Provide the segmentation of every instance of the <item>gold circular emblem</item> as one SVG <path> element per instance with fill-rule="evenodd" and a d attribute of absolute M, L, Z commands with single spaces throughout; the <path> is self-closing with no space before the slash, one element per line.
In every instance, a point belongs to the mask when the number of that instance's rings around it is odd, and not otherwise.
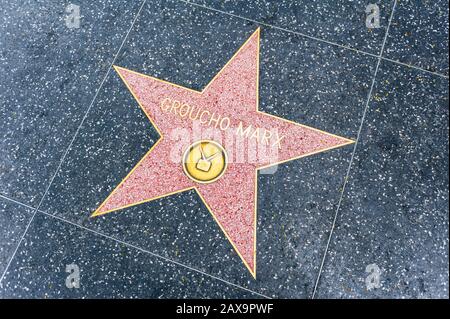
<path fill-rule="evenodd" d="M 188 147 L 183 156 L 183 169 L 187 176 L 193 180 L 200 183 L 210 183 L 215 181 L 223 175 L 227 166 L 227 155 L 225 150 L 219 143 L 208 140 L 202 140 L 194 143 Z"/>

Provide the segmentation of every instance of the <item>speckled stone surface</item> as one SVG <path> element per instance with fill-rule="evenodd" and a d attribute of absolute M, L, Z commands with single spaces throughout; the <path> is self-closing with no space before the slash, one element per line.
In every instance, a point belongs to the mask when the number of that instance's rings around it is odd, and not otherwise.
<path fill-rule="evenodd" d="M 386 61 L 381 67 L 356 156 L 354 166 L 349 181 L 322 278 L 318 291 L 319 298 L 448 298 L 449 293 L 448 234 L 449 213 L 448 208 L 448 135 L 449 131 L 448 116 L 448 80 L 419 71 L 406 69 Z M 370 274 L 365 272 L 366 266 L 375 263 L 380 269 L 380 288 L 366 289 L 365 279 Z"/>
<path fill-rule="evenodd" d="M 339 193 L 351 153 L 351 147 L 334 150 L 280 165 L 274 175 L 260 175 L 258 190 L 258 269 L 257 280 L 253 279 L 195 192 L 180 194 L 96 218 L 88 218 L 153 144 L 158 136 L 130 93 L 116 74 L 111 74 L 77 139 L 41 208 L 47 212 L 93 228 L 143 247 L 157 253 L 270 296 L 291 297 L 310 297 Z M 349 138 L 355 138 L 376 62 L 373 58 L 264 27 L 261 32 L 261 49 L 260 110 Z M 165 6 L 154 4 L 145 8 L 116 64 L 143 73 L 199 90 L 206 85 L 257 27 L 245 21 L 180 3 L 165 2 Z"/>
<path fill-rule="evenodd" d="M 221 1 L 215 0 L 187 0 L 190 2 L 212 8 L 274 26 L 301 33 L 309 36 L 336 43 L 375 54 L 379 55 L 394 1 L 390 0 L 364 1 L 359 0 L 353 1 L 344 0 L 334 1 L 310 0 L 258 0 L 252 1 L 230 0 Z M 366 28 L 366 7 L 369 3 L 378 5 L 380 12 L 380 28 Z"/>
<path fill-rule="evenodd" d="M 171 263 L 163 262 L 159 259 L 74 226 L 39 213 L 34 222 L 6 275 L 4 283 L 0 290 L 0 298 L 188 298 L 262 298 L 259 296 Z M 73 264 L 79 268 L 79 288 L 67 288 L 66 278 L 73 273 Z"/>
<path fill-rule="evenodd" d="M 70 1 L 20 1 L 2 1 L 2 13 L 0 19 L 0 90 L 1 94 L 0 105 L 0 193 L 16 199 L 30 205 L 37 205 L 58 165 L 61 158 L 90 103 L 100 82 L 104 76 L 130 25 L 133 17 L 137 12 L 140 1 L 129 1 L 125 2 L 109 0 L 91 1 L 77 1 L 81 13 L 80 28 L 69 29 L 66 25 L 66 7 Z"/>
<path fill-rule="evenodd" d="M 424 0 L 422 1 L 399 1 L 397 5 L 387 41 L 384 55 L 389 58 L 417 66 L 433 72 L 437 72 L 448 76 L 449 72 L 449 65 L 448 50 L 449 44 L 448 40 L 449 30 L 449 8 L 448 1 L 442 0 Z"/>
<path fill-rule="evenodd" d="M 27 225 L 33 214 L 33 210 L 31 209 L 4 199 L 0 197 L 0 273 L 3 273 Z"/>
<path fill-rule="evenodd" d="M 258 111 L 258 106 L 260 29 L 258 28 L 245 42 L 214 78 L 201 92 L 177 86 L 143 74 L 116 66 L 115 69 L 161 136 L 158 141 L 96 210 L 92 217 L 120 211 L 124 209 L 179 192 L 195 189 L 252 275 L 256 277 L 257 185 L 257 169 L 303 157 L 312 156 L 325 151 L 354 144 L 351 140 L 264 113 Z M 223 146 L 228 153 L 226 169 L 218 179 L 209 183 L 195 181 L 185 172 L 182 158 L 185 150 L 193 143 L 202 140 L 213 141 Z M 213 170 L 216 164 L 212 163 Z"/>

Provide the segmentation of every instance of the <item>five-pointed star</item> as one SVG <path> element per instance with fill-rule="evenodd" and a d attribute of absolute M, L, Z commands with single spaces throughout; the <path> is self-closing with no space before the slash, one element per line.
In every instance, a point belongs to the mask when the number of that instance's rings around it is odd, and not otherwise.
<path fill-rule="evenodd" d="M 116 66 L 116 70 L 151 122 L 157 129 L 161 137 L 106 199 L 92 215 L 97 216 L 187 190 L 195 189 L 249 271 L 256 279 L 257 170 L 272 165 L 321 152 L 352 143 L 353 141 L 258 111 L 259 46 L 260 32 L 259 27 L 202 91 L 197 91 Z M 258 128 L 277 131 L 279 136 L 283 136 L 282 141 L 277 143 L 267 138 L 265 142 L 269 147 L 276 148 L 277 159 L 269 158 L 259 162 L 236 162 L 230 161 L 224 174 L 214 182 L 206 184 L 197 182 L 188 177 L 183 170 L 181 155 L 174 160 L 172 151 L 174 143 L 170 136 L 173 129 L 182 128 L 190 135 L 199 121 L 193 121 L 174 112 L 162 109 L 162 102 L 169 101 L 179 101 L 179 105 L 195 106 L 217 116 L 230 118 L 229 127 Z M 200 126 L 214 126 L 217 122 L 200 121 Z M 249 129 L 247 137 L 261 138 L 261 132 L 253 134 Z"/>

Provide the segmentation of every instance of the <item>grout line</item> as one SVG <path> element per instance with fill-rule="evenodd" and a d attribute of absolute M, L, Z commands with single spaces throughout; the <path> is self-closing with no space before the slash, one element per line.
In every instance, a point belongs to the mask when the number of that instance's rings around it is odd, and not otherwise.
<path fill-rule="evenodd" d="M 221 278 L 202 271 L 171 259 L 160 255 L 135 245 L 113 237 L 95 230 L 89 228 L 70 221 L 55 215 L 39 210 L 38 212 L 45 215 L 82 229 L 97 235 L 111 240 L 117 243 L 119 243 L 140 251 L 167 262 L 172 263 L 200 274 L 209 277 L 227 284 L 232 286 L 263 297 L 267 299 L 272 299 L 272 298 L 261 293 L 252 290 L 242 286 L 236 284 Z"/>
<path fill-rule="evenodd" d="M 172 263 L 203 275 L 214 279 L 235 287 L 249 292 L 258 295 L 267 299 L 272 299 L 272 298 L 256 291 L 247 288 L 233 283 L 221 278 L 207 273 L 192 267 L 155 253 L 135 245 L 113 237 L 95 230 L 89 228 L 55 215 L 37 209 L 33 207 L 23 203 L 16 200 L 0 194 L 0 198 L 4 199 L 25 207 L 35 210 L 35 212 L 48 216 L 52 218 L 79 228 L 121 244 L 125 245 L 129 247 L 150 255 L 156 258 L 161 259 L 169 263 Z"/>
<path fill-rule="evenodd" d="M 397 0 L 394 0 L 394 2 L 388 24 L 384 39 L 382 44 L 382 48 L 380 56 L 377 63 L 368 96 L 358 131 L 357 136 L 347 170 L 338 204 L 335 213 L 332 224 L 323 256 L 320 266 L 318 274 L 314 287 L 313 293 L 311 299 L 314 299 L 316 294 L 321 275 L 323 271 L 323 267 L 327 256 L 333 233 L 335 228 L 338 215 L 343 199 L 346 187 L 349 177 L 351 169 L 354 159 L 357 147 L 364 123 L 371 99 L 372 94 L 381 61 L 381 56 L 383 53 L 384 49 L 395 10 L 397 4 Z"/>
<path fill-rule="evenodd" d="M 178 0 L 187 4 L 248 21 L 285 32 L 290 33 L 349 50 L 362 54 L 378 58 L 376 68 L 358 132 L 357 137 L 350 161 L 338 204 L 328 239 L 327 244 L 313 292 L 312 298 L 314 298 L 317 291 L 318 285 L 335 226 L 338 214 L 342 201 L 348 179 L 365 118 L 368 107 L 381 60 L 387 61 L 418 70 L 448 79 L 448 76 L 440 73 L 427 70 L 420 67 L 384 57 L 382 56 L 396 5 L 397 1 L 395 0 L 382 46 L 380 55 L 374 54 L 343 45 L 295 31 L 272 25 L 248 18 L 205 6 L 185 0 Z M 77 136 L 100 91 L 110 72 L 112 66 L 117 58 L 145 4 L 147 0 L 144 0 L 141 5 L 125 37 L 104 77 L 71 141 L 58 166 L 44 194 L 36 208 L 0 194 L 0 198 L 34 210 L 34 212 L 0 279 L 0 285 L 26 234 L 35 216 L 38 212 L 78 227 L 98 235 L 104 237 L 164 260 L 170 262 L 233 286 L 269 299 L 269 297 L 257 292 L 196 269 L 139 247 L 69 221 L 39 210 L 42 203 L 50 188 Z"/>
<path fill-rule="evenodd" d="M 50 181 L 40 201 L 28 223 L 23 234 L 6 266 L 6 267 L 0 278 L 0 286 L 8 270 L 10 265 L 16 254 L 29 228 L 33 221 L 35 216 L 39 209 L 63 163 L 77 136 L 87 117 L 98 95 L 110 72 L 112 67 L 127 39 L 145 4 L 147 0 L 143 0 L 143 1 L 134 19 L 112 61 L 103 79 L 94 96 L 77 129 L 74 134 L 72 139 L 70 143 L 62 157 L 56 170 Z"/>
<path fill-rule="evenodd" d="M 301 36 L 307 38 L 352 51 L 365 55 L 371 56 L 380 59 L 415 69 L 448 79 L 450 77 L 444 74 L 427 70 L 417 66 L 405 63 L 400 61 L 387 58 L 382 56 L 384 49 L 383 45 L 381 49 L 381 54 L 376 54 L 368 52 L 327 40 L 309 35 L 301 32 L 291 30 L 281 27 L 273 25 L 249 18 L 217 9 L 196 3 L 194 3 L 188 0 L 177 0 L 189 5 L 194 6 L 208 10 L 227 15 L 236 18 L 244 20 L 275 29 L 285 32 Z M 383 44 L 387 40 L 386 35 L 391 21 L 389 21 L 388 27 L 386 31 L 385 38 Z M 392 18 L 392 11 L 391 16 Z"/>

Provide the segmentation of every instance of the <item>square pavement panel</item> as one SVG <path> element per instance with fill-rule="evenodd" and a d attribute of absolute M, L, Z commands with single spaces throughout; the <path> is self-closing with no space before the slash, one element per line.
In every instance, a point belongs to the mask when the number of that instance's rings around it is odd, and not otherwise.
<path fill-rule="evenodd" d="M 144 252 L 129 247 L 81 228 L 42 214 L 38 213 L 6 275 L 0 290 L 0 298 L 262 298 L 257 295 L 177 265 L 165 262 Z"/>
<path fill-rule="evenodd" d="M 448 39 L 449 31 L 449 10 L 448 1 L 440 0 L 424 0 L 422 1 L 399 1 L 396 7 L 392 23 L 391 24 L 385 50 L 384 56 L 391 59 L 420 67 L 429 71 L 449 75 L 449 62 L 448 51 L 449 43 Z"/>
<path fill-rule="evenodd" d="M 318 298 L 448 298 L 448 240 L 449 205 L 448 188 L 448 135 L 449 131 L 448 116 L 448 80 L 443 78 L 383 61 L 376 81 L 376 85 L 366 118 L 366 123 L 360 138 L 352 170 L 343 200 L 324 270 L 318 289 Z"/>
<path fill-rule="evenodd" d="M 51 187 L 40 209 L 46 212 L 128 242 L 159 255 L 184 264 L 266 295 L 284 297 L 307 297 L 311 295 L 318 269 L 352 149 L 348 146 L 279 165 L 274 174 L 260 174 L 258 191 L 257 250 L 258 275 L 254 280 L 196 192 L 192 190 L 117 211 L 100 217 L 89 217 L 160 137 L 118 75 L 114 70 L 107 78 L 89 115 Z M 355 139 L 376 63 L 372 57 L 270 28 L 261 28 L 259 96 L 260 110 L 335 134 Z M 258 27 L 253 23 L 177 1 L 148 1 L 137 21 L 115 63 L 119 66 L 200 91 L 211 80 Z"/>
<path fill-rule="evenodd" d="M 33 214 L 33 209 L 15 203 L 0 197 L 0 274 L 4 274 L 3 273 L 16 248 L 27 225 Z"/>
<path fill-rule="evenodd" d="M 319 0 L 263 0 L 251 1 L 229 0 L 224 1 L 212 0 L 188 0 L 188 2 L 211 8 L 256 21 L 260 23 L 300 33 L 312 37 L 375 54 L 380 54 L 394 0 L 363 1 L 359 0 L 354 1 L 342 0 L 327 1 Z M 376 14 L 379 24 L 374 28 L 367 28 L 366 20 L 372 21 L 372 14 Z"/>
<path fill-rule="evenodd" d="M 105 75 L 139 7 L 140 1 L 77 1 L 78 8 L 69 5 L 69 1 L 8 1 L 2 1 L 0 23 L 0 71 L 2 75 L 0 79 L 0 120 L 1 124 L 0 141 L 0 193 L 33 206 L 37 205 L 53 175 L 63 154 L 89 106 L 102 79 Z"/>

